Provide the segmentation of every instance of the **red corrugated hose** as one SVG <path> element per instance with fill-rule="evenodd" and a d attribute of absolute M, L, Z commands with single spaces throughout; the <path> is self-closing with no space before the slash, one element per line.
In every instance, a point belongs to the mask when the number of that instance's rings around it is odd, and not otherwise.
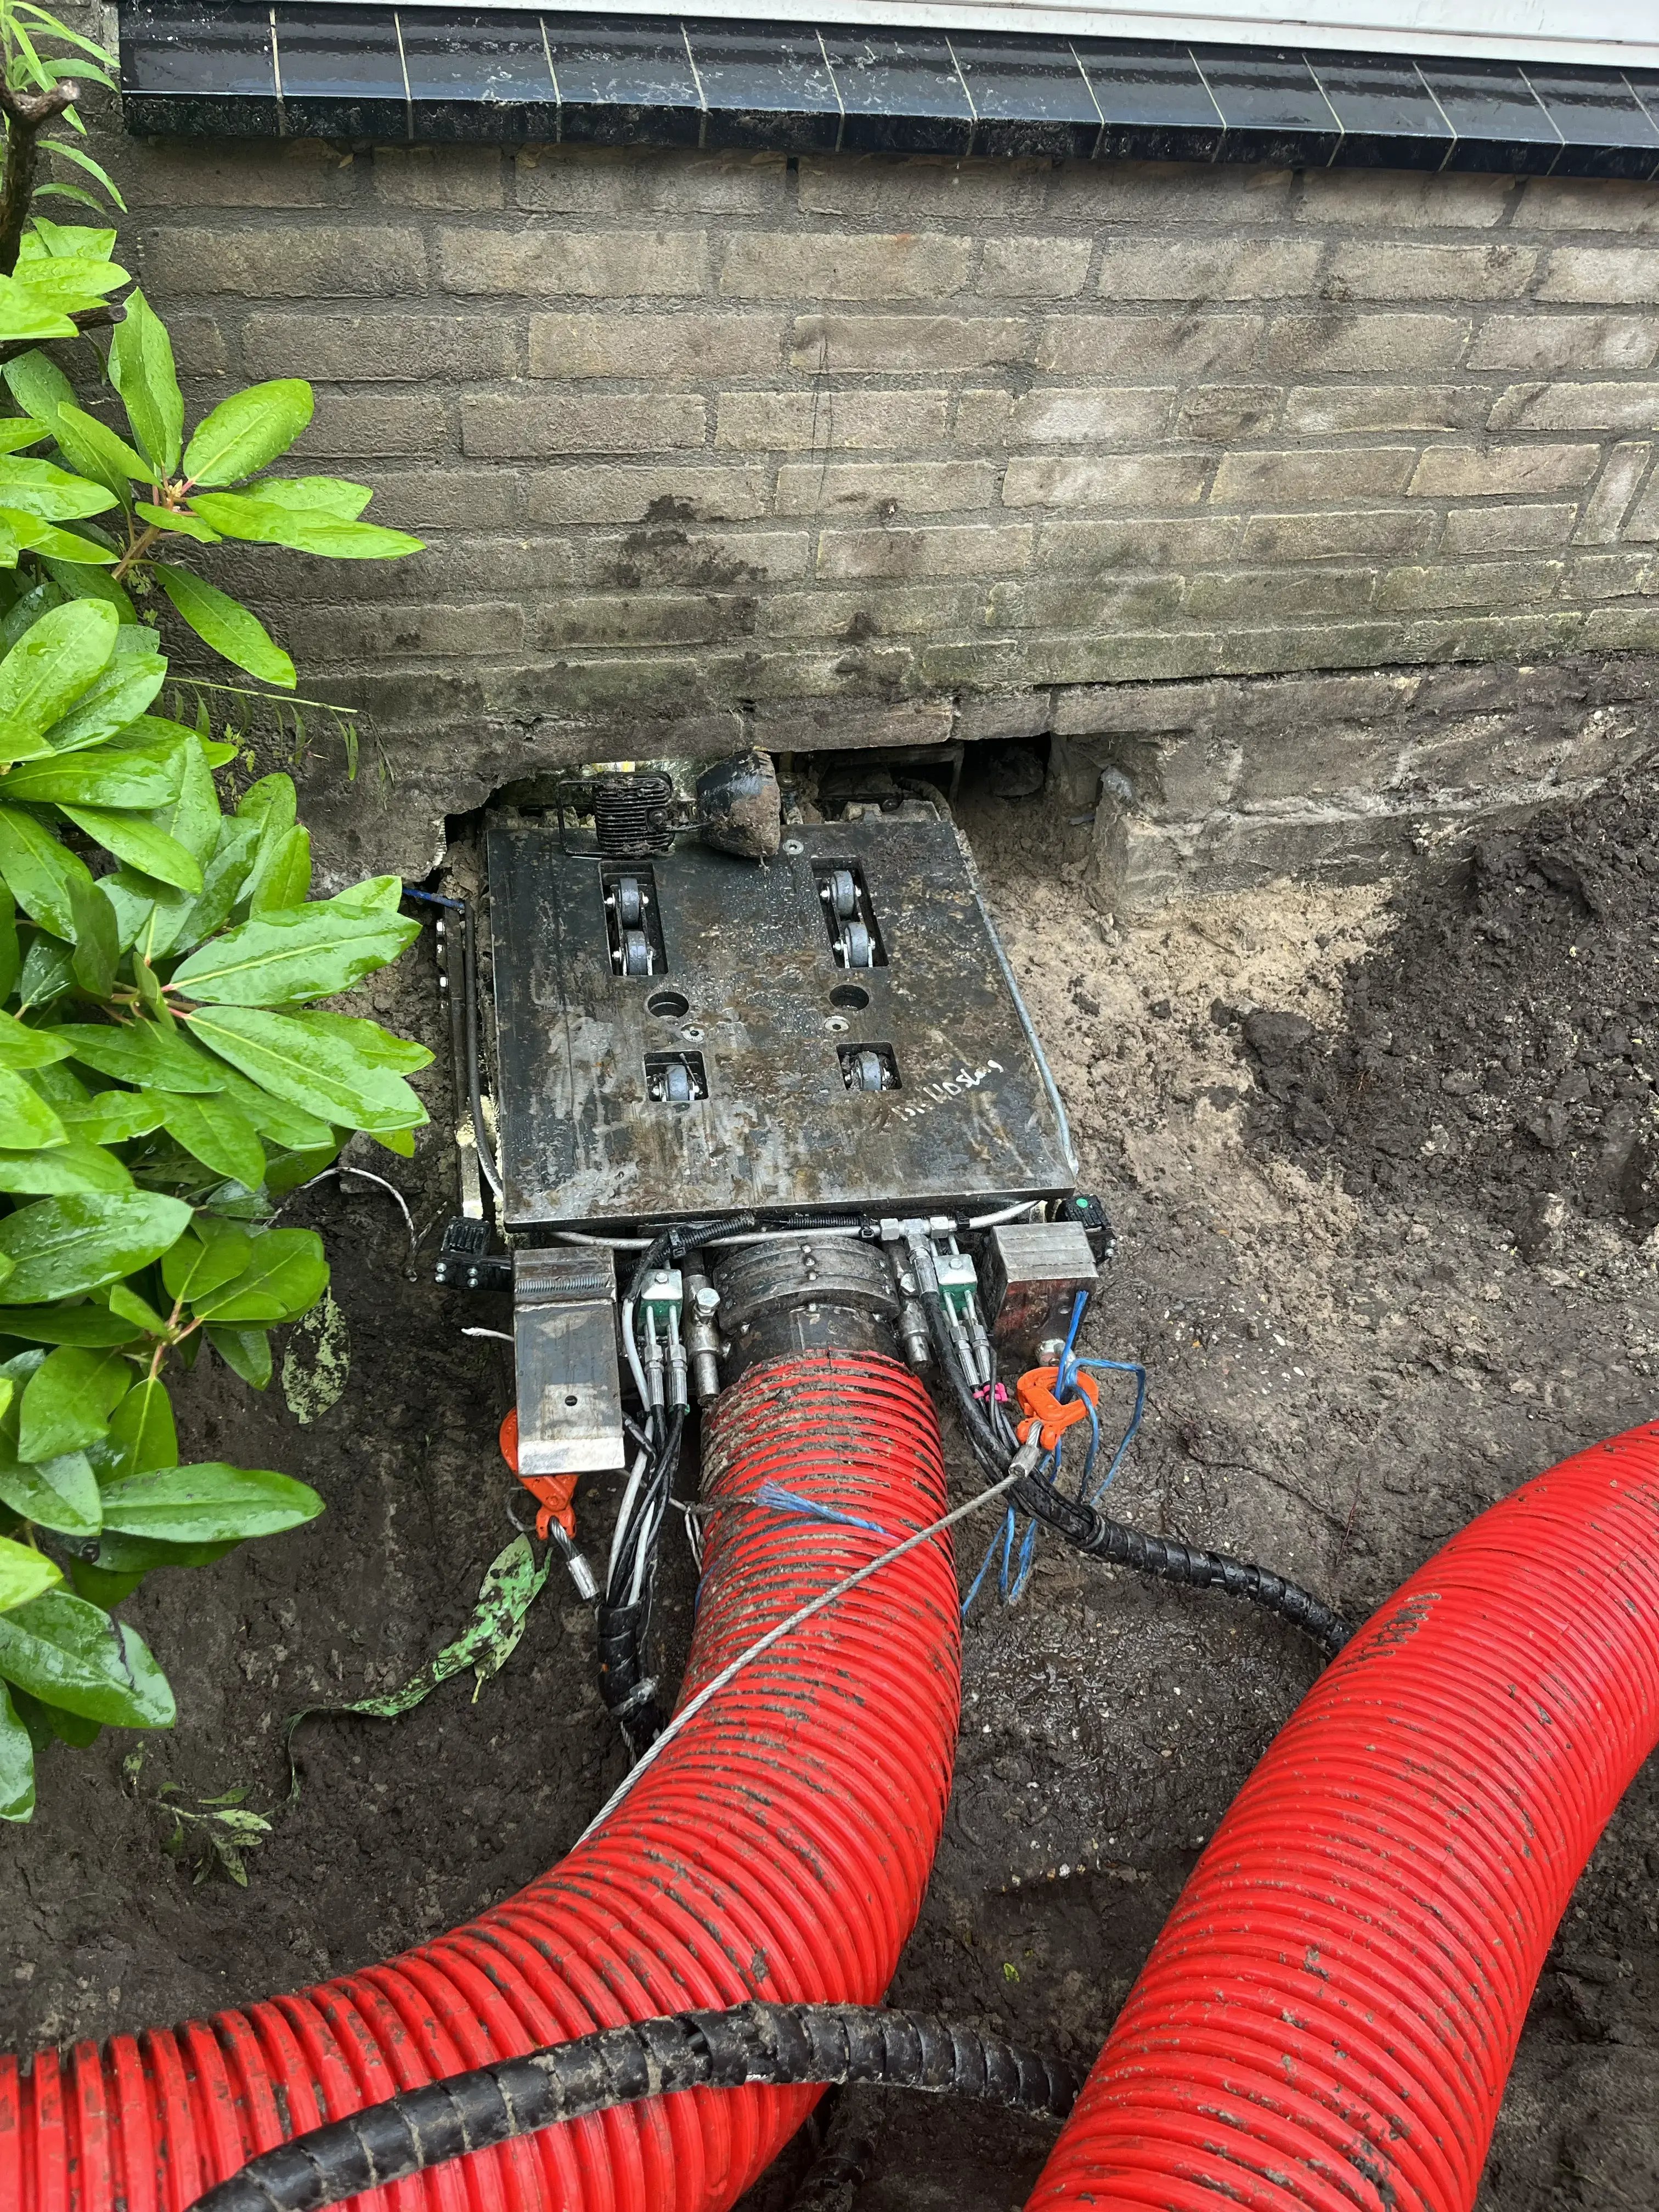
<path fill-rule="evenodd" d="M 948 1533 L 880 1571 L 756 1659 L 669 1744 L 609 1819 L 546 1876 L 457 1931 L 376 1967 L 209 2021 L 0 2063 L 0 2212 L 176 2212 L 262 2148 L 415 2085 L 607 2025 L 747 1999 L 874 2001 L 884 1991 L 921 1907 L 949 1795 L 959 1706 L 959 1614 Z M 945 1510 L 937 1419 L 925 1390 L 899 1362 L 817 1352 L 755 1369 L 721 1397 L 706 1427 L 705 1492 L 714 1501 L 685 1698 L 770 1626 Z M 732 2204 L 799 2124 L 822 2090 L 798 2087 L 689 2094 L 611 2111 L 470 2157 L 353 2201 L 362 2212 L 709 2212 Z M 871 1524 L 871 1528 L 754 1503 L 766 1482 Z"/>
<path fill-rule="evenodd" d="M 1473 2204 L 1528 2003 L 1573 1886 L 1622 1794 L 1659 1739 L 1659 1423 L 1577 1453 L 1480 1516 L 1403 1586 L 1329 1667 L 1268 1751 L 1200 1859 L 1123 2010 L 1030 2203 L 1030 2212 L 1087 2206 L 1178 2212 L 1466 2212 Z"/>

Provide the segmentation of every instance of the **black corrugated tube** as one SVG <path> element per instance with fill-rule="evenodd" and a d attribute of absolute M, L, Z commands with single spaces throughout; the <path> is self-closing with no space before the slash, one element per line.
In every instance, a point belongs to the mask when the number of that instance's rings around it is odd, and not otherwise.
<path fill-rule="evenodd" d="M 921 2014 L 848 2005 L 777 2005 L 753 2002 L 725 2011 L 686 2013 L 608 2029 L 418 2087 L 295 2138 L 260 2155 L 196 2200 L 191 2212 L 319 2212 L 352 2196 L 410 2178 L 434 2166 L 616 2106 L 701 2087 L 860 2083 L 955 2094 L 1063 2119 L 1074 2106 L 1079 2083 L 1071 2069 L 1013 2044 Z"/>

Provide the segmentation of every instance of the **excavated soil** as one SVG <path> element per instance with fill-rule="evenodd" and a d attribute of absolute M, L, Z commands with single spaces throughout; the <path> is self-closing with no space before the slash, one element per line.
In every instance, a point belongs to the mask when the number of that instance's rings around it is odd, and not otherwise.
<path fill-rule="evenodd" d="M 1051 854 L 1044 803 L 1009 771 L 962 806 L 1013 963 L 1055 1066 L 1091 1183 L 1114 1214 L 1121 1252 L 1088 1329 L 1092 1349 L 1144 1358 L 1152 1379 L 1146 1425 L 1115 1492 L 1124 1518 L 1268 1560 L 1360 1616 L 1468 1517 L 1566 1451 L 1655 1413 L 1659 1282 L 1651 1194 L 1659 798 L 1650 782 L 1482 847 L 1464 877 L 1366 888 L 1295 887 L 1197 902 L 1150 930 L 1103 921 Z M 287 1807 L 280 1727 L 295 1707 L 387 1689 L 416 1668 L 465 1618 L 484 1565 L 509 1535 L 494 1432 L 508 1398 L 504 1346 L 459 1330 L 502 1326 L 501 1308 L 434 1289 L 429 1256 L 453 1197 L 438 1128 L 410 1163 L 372 1159 L 406 1194 L 423 1242 L 418 1267 L 392 1201 L 369 1184 L 322 1184 L 289 1210 L 328 1233 L 350 1364 L 338 1399 L 319 1386 L 318 1339 L 295 1334 L 291 1381 L 306 1423 L 205 1365 L 184 1387 L 190 1453 L 288 1468 L 325 1494 L 323 1522 L 195 1574 L 155 1577 L 127 1608 L 173 1676 L 182 1719 L 165 1738 L 115 1735 L 43 1761 L 40 1812 L 0 1842 L 7 1934 L 0 2035 L 16 2044 L 97 2035 L 251 1998 L 429 1936 L 524 1883 L 568 1846 L 623 1766 L 592 1688 L 592 1617 L 553 1583 L 516 1654 L 474 1701 L 464 1676 L 399 1722 L 320 1721 L 301 1737 L 304 1792 Z M 994 1570 L 969 1619 L 959 1777 L 933 1884 L 894 1992 L 1085 2060 L 1096 2050 L 1203 1841 L 1316 1669 L 1293 1634 L 1218 1599 L 1149 1587 L 1043 1551 L 1021 1602 L 1000 1604 Z M 1659 2201 L 1659 1789 L 1650 1768 L 1618 1814 L 1570 1911 L 1535 1999 L 1480 2198 L 1482 2212 L 1616 2212 Z M 836 2125 L 875 2137 L 866 2179 L 836 2212 L 1007 2212 L 1024 2200 L 1054 2130 L 933 2103 L 848 2100 Z M 192 1802 L 241 1784 L 274 1821 L 242 1890 L 164 1855 L 156 1791 L 171 1782 Z M 439 1043 L 427 955 L 380 983 L 383 1016 Z M 665 1664 L 684 1647 L 691 1583 L 677 1558 L 664 1610 Z M 782 2212 L 809 2147 L 750 2199 Z M 965 1585 L 989 1532 L 970 1522 L 960 1553 Z"/>

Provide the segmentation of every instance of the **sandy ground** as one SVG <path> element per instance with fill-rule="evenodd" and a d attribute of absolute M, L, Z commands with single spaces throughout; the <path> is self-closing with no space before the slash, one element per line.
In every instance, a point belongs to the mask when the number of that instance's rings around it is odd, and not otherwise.
<path fill-rule="evenodd" d="M 1267 1561 L 1360 1616 L 1468 1516 L 1566 1451 L 1655 1411 L 1659 1265 L 1624 1227 L 1570 1210 L 1548 1254 L 1529 1261 L 1489 1211 L 1462 1211 L 1455 1181 L 1417 1194 L 1351 1195 L 1329 1154 L 1262 1139 L 1237 1017 L 1266 1007 L 1339 1030 L 1353 974 L 1384 956 L 1402 920 L 1381 888 L 1281 889 L 1194 905 L 1158 929 L 1119 930 L 1087 909 L 1076 884 L 1031 865 L 1041 802 L 979 799 L 964 812 L 1008 945 L 1066 1099 L 1085 1172 L 1115 1217 L 1121 1252 L 1087 1329 L 1091 1349 L 1145 1360 L 1152 1380 L 1145 1431 L 1115 1490 L 1123 1518 Z M 456 1685 L 398 1723 L 319 1724 L 298 1808 L 282 1811 L 277 1729 L 295 1705 L 386 1686 L 409 1673 L 465 1615 L 483 1565 L 505 1539 L 493 1438 L 507 1382 L 496 1347 L 459 1337 L 459 1322 L 500 1318 L 433 1289 L 387 1200 L 324 1187 L 293 1215 L 330 1229 L 350 1363 L 343 1395 L 301 1428 L 224 1378 L 202 1376 L 190 1416 L 196 1445 L 291 1469 L 324 1489 L 332 1510 L 316 1532 L 242 1552 L 203 1577 L 156 1577 L 130 1609 L 173 1674 L 185 1718 L 124 1786 L 121 1735 L 46 1765 L 38 1820 L 0 1844 L 8 1933 L 0 2033 L 15 2043 L 99 2034 L 250 1997 L 422 1938 L 513 1890 L 567 1847 L 621 1766 L 592 1686 L 589 1618 L 550 1589 L 520 1651 L 474 1706 Z M 1158 1589 L 1062 1558 L 1047 1547 L 1018 1606 L 997 1601 L 994 1570 L 969 1620 L 958 1782 L 932 1890 L 894 1992 L 1085 2060 L 1093 2054 L 1203 1841 L 1316 1669 L 1291 1632 L 1218 1598 Z M 1650 1771 L 1621 1809 L 1573 1904 L 1536 1999 L 1481 2196 L 1482 2212 L 1613 2212 L 1659 2200 L 1659 1796 Z M 837 2212 L 1005 2212 L 1024 2201 L 1053 2130 L 918 2100 L 850 2113 L 878 2136 L 869 2178 Z M 162 1856 L 152 1793 L 166 1779 L 199 1796 L 246 1781 L 276 1822 L 244 1893 Z M 392 1168 L 425 1227 L 447 1210 L 447 1158 L 435 1131 L 412 1166 Z M 387 1016 L 430 1030 L 429 976 L 416 966 L 381 987 Z M 665 1615 L 670 1643 L 684 1635 L 689 1579 L 677 1571 Z M 754 2193 L 769 2212 L 789 2199 L 782 2180 Z M 984 1535 L 962 1545 L 965 1582 Z"/>

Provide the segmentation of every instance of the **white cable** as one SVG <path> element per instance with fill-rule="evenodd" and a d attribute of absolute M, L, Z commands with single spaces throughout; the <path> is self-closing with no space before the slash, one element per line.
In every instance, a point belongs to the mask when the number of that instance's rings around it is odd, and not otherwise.
<path fill-rule="evenodd" d="M 653 1240 L 648 1238 L 602 1236 L 567 1230 L 553 1231 L 555 1241 L 571 1244 L 619 1250 L 647 1250 Z"/>
<path fill-rule="evenodd" d="M 464 1337 L 494 1340 L 511 1344 L 515 1342 L 514 1337 L 508 1333 L 488 1328 L 467 1326 L 461 1328 L 460 1333 Z"/>
<path fill-rule="evenodd" d="M 754 1660 L 811 1618 L 884 1568 L 1000 1496 L 1021 1479 L 1018 1473 L 1011 1474 L 884 1553 L 778 1623 L 726 1666 L 675 1715 L 579 1837 L 578 1844 L 586 1841 L 623 1801 L 644 1771 L 712 1698 Z"/>
<path fill-rule="evenodd" d="M 980 1230 L 997 1226 L 1014 1220 L 1031 1212 L 1042 1202 L 1038 1200 L 1024 1201 L 994 1212 L 969 1218 L 967 1224 L 969 1230 Z"/>
<path fill-rule="evenodd" d="M 629 1522 L 643 1473 L 649 1458 L 648 1453 L 641 1449 L 637 1455 L 617 1515 L 607 1565 L 606 1588 L 610 1588 L 617 1571 L 623 1532 Z"/>

